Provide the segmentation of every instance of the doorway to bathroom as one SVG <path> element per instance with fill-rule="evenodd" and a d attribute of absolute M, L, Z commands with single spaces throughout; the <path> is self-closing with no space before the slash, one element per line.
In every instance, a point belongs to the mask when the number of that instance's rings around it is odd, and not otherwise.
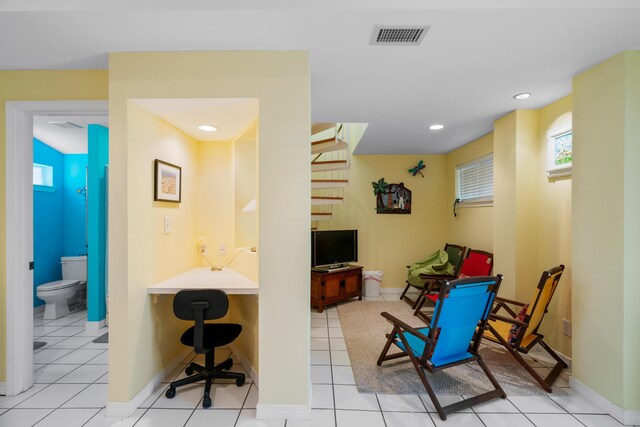
<path fill-rule="evenodd" d="M 7 102 L 7 320 L 7 370 L 6 395 L 15 395 L 35 385 L 65 382 L 65 378 L 74 383 L 82 378 L 105 377 L 107 366 L 107 344 L 93 341 L 105 334 L 107 261 L 106 250 L 108 155 L 107 103 L 103 101 L 54 101 L 50 102 Z M 36 345 L 43 346 L 34 351 Z"/>
<path fill-rule="evenodd" d="M 89 381 L 97 381 L 107 374 L 107 331 L 105 327 L 105 278 L 106 173 L 108 154 L 108 117 L 104 115 L 55 116 L 35 115 L 33 132 L 33 224 L 34 350 L 34 384 L 85 384 Z M 92 395 L 105 395 L 107 384 L 101 383 L 93 386 Z"/>

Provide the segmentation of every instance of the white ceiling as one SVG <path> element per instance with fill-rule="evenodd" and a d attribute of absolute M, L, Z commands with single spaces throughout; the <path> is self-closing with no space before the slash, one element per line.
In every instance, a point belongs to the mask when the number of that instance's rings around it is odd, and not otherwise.
<path fill-rule="evenodd" d="M 87 135 L 87 126 L 90 124 L 99 124 L 108 127 L 108 116 L 102 115 L 100 116 L 34 116 L 34 137 L 60 152 L 64 154 L 87 154 L 88 150 Z M 82 128 L 62 128 L 49 122 L 70 122 L 82 126 Z"/>
<path fill-rule="evenodd" d="M 132 101 L 151 112 L 199 141 L 229 141 L 237 137 L 249 128 L 258 118 L 258 98 L 231 98 L 209 99 L 136 99 Z M 212 125 L 219 129 L 214 132 L 209 132 L 198 130 L 198 125 Z"/>
<path fill-rule="evenodd" d="M 365 153 L 440 153 L 449 151 L 491 131 L 495 119 L 516 108 L 539 108 L 571 92 L 572 76 L 623 50 L 640 48 L 640 0 L 406 0 L 390 2 L 383 0 L 269 0 L 220 1 L 198 0 L 3 0 L 0 4 L 0 39 L 12 41 L 0 44 L 0 69 L 60 69 L 107 68 L 107 52 L 190 50 L 308 50 L 310 59 L 312 122 L 364 122 L 370 124 L 356 152 Z M 376 24 L 430 24 L 430 29 L 420 46 L 373 46 L 368 43 Z M 515 101 L 511 96 L 524 90 L 534 93 L 528 101 Z M 438 122 L 447 126 L 440 132 L 427 131 L 427 125 Z"/>

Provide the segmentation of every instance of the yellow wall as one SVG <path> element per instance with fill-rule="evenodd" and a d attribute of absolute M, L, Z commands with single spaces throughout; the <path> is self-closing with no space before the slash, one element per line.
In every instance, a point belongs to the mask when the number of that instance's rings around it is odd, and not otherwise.
<path fill-rule="evenodd" d="M 537 266 L 537 256 L 539 248 L 537 242 L 538 219 L 537 215 L 538 201 L 538 173 L 536 160 L 539 156 L 538 135 L 538 110 L 517 110 L 516 115 L 516 138 L 515 142 L 516 150 L 515 180 L 516 190 L 516 228 L 515 241 L 516 245 L 515 288 L 516 300 L 529 301 L 533 293 L 532 288 L 537 284 L 541 273 Z"/>
<path fill-rule="evenodd" d="M 205 237 L 208 245 L 206 258 L 216 265 L 223 265 L 231 260 L 235 252 L 235 220 L 236 216 L 234 210 L 234 170 L 233 166 L 234 144 L 230 142 L 199 142 L 198 177 L 198 200 L 199 204 L 197 224 L 198 235 Z M 220 256 L 218 248 L 222 243 L 227 249 L 227 256 Z M 201 265 L 207 265 L 205 260 Z"/>
<path fill-rule="evenodd" d="M 233 260 L 239 246 L 246 246 L 250 238 L 253 246 L 257 245 L 256 212 L 246 213 L 239 211 L 248 201 L 238 208 L 244 202 L 238 202 L 239 190 L 250 188 L 252 198 L 256 196 L 256 125 L 251 130 L 232 142 L 199 142 L 198 177 L 198 216 L 197 227 L 199 236 L 204 236 L 208 243 L 208 253 L 206 257 L 216 265 L 223 265 L 232 261 L 230 267 L 258 282 L 257 269 L 258 254 L 253 253 L 241 253 Z M 258 302 L 254 296 L 230 296 L 229 321 L 243 325 L 243 332 L 234 343 L 256 372 L 259 372 L 258 347 Z M 227 248 L 227 256 L 219 256 L 218 251 L 219 244 L 225 244 Z M 240 191 L 240 196 L 248 197 L 245 192 Z M 244 243 L 237 242 L 244 237 Z M 207 265 L 205 260 L 200 265 Z"/>
<path fill-rule="evenodd" d="M 199 195 L 198 188 L 198 142 L 130 100 L 125 106 L 126 122 L 127 158 L 132 160 L 124 171 L 121 163 L 111 159 L 110 172 L 110 199 L 119 199 L 121 194 L 116 188 L 127 188 L 127 224 L 130 236 L 124 252 L 129 254 L 128 286 L 111 276 L 110 297 L 110 328 L 114 330 L 110 354 L 110 382 L 110 401 L 119 401 L 111 396 L 119 394 L 133 396 L 161 369 L 165 367 L 183 348 L 178 339 L 188 323 L 175 320 L 172 308 L 172 297 L 160 297 L 157 303 L 153 303 L 147 293 L 147 287 L 192 268 L 199 262 L 196 246 L 197 232 L 193 225 L 197 223 Z M 182 200 L 180 204 L 153 201 L 154 170 L 153 165 L 155 158 L 182 166 Z M 163 225 L 165 216 L 171 218 L 173 230 L 169 235 L 164 234 Z M 117 279 L 123 273 L 110 253 L 110 271 L 117 271 Z M 120 251 L 118 241 L 110 235 L 111 253 Z M 112 148 L 118 149 L 117 141 L 120 136 L 117 131 L 111 138 Z M 118 120 L 119 116 L 111 109 L 111 121 Z M 124 373 L 130 381 L 117 381 Z M 112 201 L 109 207 L 117 208 Z M 126 178 L 126 185 L 120 182 Z"/>
<path fill-rule="evenodd" d="M 445 155 L 354 155 L 352 159 L 349 186 L 344 189 L 345 202 L 341 205 L 335 205 L 332 210 L 334 215 L 330 221 L 317 221 L 317 229 L 358 229 L 359 236 L 359 254 L 358 265 L 363 265 L 365 270 L 381 270 L 384 274 L 382 286 L 396 288 L 406 286 L 407 265 L 424 258 L 436 250 L 443 247 L 446 239 L 445 217 L 450 211 L 446 195 L 445 171 L 447 166 Z M 383 177 L 387 183 L 404 183 L 407 188 L 412 191 L 412 210 L 410 215 L 376 214 L 376 197 L 373 192 L 372 182 Z M 408 170 L 417 164 L 419 160 L 424 160 L 426 167 L 423 171 L 424 177 L 411 175 Z"/>
<path fill-rule="evenodd" d="M 627 410 L 640 410 L 640 362 L 640 335 L 637 328 L 640 323 L 640 311 L 637 306 L 640 299 L 640 265 L 637 258 L 640 251 L 640 195 L 639 187 L 640 179 L 640 132 L 640 66 L 640 51 L 626 53 L 627 95 L 625 101 L 625 127 L 626 133 L 624 166 L 625 170 L 625 240 L 624 305 L 625 321 L 623 341 L 624 345 L 624 354 L 625 378 L 623 394 L 624 398 L 623 408 Z"/>
<path fill-rule="evenodd" d="M 144 314 L 145 304 L 133 305 L 140 288 L 151 283 L 134 281 L 146 275 L 131 247 L 143 252 L 149 249 L 149 236 L 137 231 L 138 216 L 134 212 L 135 201 L 146 187 L 131 180 L 145 161 L 145 153 L 134 149 L 135 142 L 127 134 L 127 100 L 134 98 L 225 98 L 243 97 L 259 98 L 260 108 L 258 193 L 259 197 L 259 270 L 260 296 L 259 313 L 260 335 L 270 338 L 260 339 L 259 362 L 261 366 L 259 408 L 268 404 L 309 405 L 309 287 L 299 285 L 309 282 L 309 214 L 310 208 L 309 123 L 309 72 L 306 52 L 274 52 L 219 52 L 119 53 L 110 55 L 109 81 L 110 92 L 112 188 L 127 189 L 111 197 L 110 204 L 110 276 L 114 293 L 110 298 L 113 318 L 122 317 L 123 321 L 112 323 L 113 335 L 112 352 L 123 355 L 110 362 L 109 402 L 127 402 L 164 366 L 157 358 L 170 359 L 174 352 L 170 349 L 155 357 L 158 347 L 136 349 L 131 345 L 143 331 L 154 334 L 161 329 Z M 187 250 L 195 249 L 195 234 Z M 288 381 L 282 382 L 282 372 L 288 372 Z M 287 358 L 282 357 L 282 348 L 288 348 Z M 282 301 L 287 301 L 287 310 L 282 310 Z"/>
<path fill-rule="evenodd" d="M 447 208 L 446 212 L 447 228 L 447 242 L 457 244 L 471 248 L 493 252 L 493 206 L 464 208 L 457 207 L 457 216 L 453 217 L 453 203 L 456 197 L 456 167 L 460 165 L 493 152 L 493 132 L 450 152 L 446 156 L 447 165 L 446 174 L 447 197 L 444 203 Z"/>
<path fill-rule="evenodd" d="M 257 197 L 257 125 L 254 125 L 234 142 L 234 170 L 235 198 L 235 216 L 236 220 L 235 231 L 235 247 L 252 247 L 257 246 L 257 237 L 258 233 L 257 220 L 257 210 L 244 212 L 242 211 L 251 201 Z"/>
<path fill-rule="evenodd" d="M 548 343 L 563 354 L 571 358 L 571 338 L 562 334 L 562 319 L 571 319 L 570 297 L 571 293 L 571 177 L 549 180 L 546 175 L 547 131 L 566 126 L 571 129 L 571 97 L 566 97 L 539 110 L 514 111 L 495 122 L 497 145 L 494 155 L 495 189 L 494 207 L 468 208 L 458 208 L 458 218 L 448 217 L 447 240 L 475 248 L 493 251 L 496 255 L 494 273 L 504 274 L 506 286 L 501 289 L 501 295 L 507 297 L 510 292 L 520 301 L 529 301 L 542 271 L 560 264 L 567 266 L 562 281 L 543 324 L 542 329 Z M 455 169 L 458 165 L 480 157 L 494 151 L 494 134 L 491 133 L 447 154 L 447 185 L 449 198 L 455 198 Z"/>
<path fill-rule="evenodd" d="M 6 121 L 5 101 L 75 100 L 107 100 L 107 72 L 103 70 L 74 70 L 72 71 L 0 71 L 0 212 L 0 268 L 0 297 L 0 350 L 0 382 L 4 382 L 6 378 L 6 306 L 5 262 L 6 258 L 6 221 L 4 213 L 6 209 L 6 172 L 5 168 L 6 160 Z"/>
<path fill-rule="evenodd" d="M 495 121 L 493 138 L 494 144 L 494 195 L 493 218 L 493 236 L 494 272 L 505 275 L 501 286 L 500 295 L 506 298 L 513 299 L 515 295 L 516 265 L 516 235 L 517 231 L 516 224 L 516 148 L 515 144 L 517 123 L 517 112 L 513 112 Z"/>
<path fill-rule="evenodd" d="M 571 287 L 572 282 L 571 249 L 571 191 L 572 183 L 571 176 L 551 180 L 546 177 L 547 163 L 547 133 L 554 129 L 571 129 L 572 125 L 571 111 L 572 107 L 572 97 L 567 96 L 539 110 L 538 135 L 538 146 L 539 152 L 535 172 L 537 183 L 538 204 L 536 212 L 538 224 L 537 231 L 537 261 L 534 274 L 530 281 L 518 286 L 517 294 L 526 300 L 530 299 L 541 272 L 559 264 L 565 264 L 565 269 L 559 285 L 549 307 L 549 312 L 545 317 L 541 330 L 547 343 L 566 356 L 571 357 L 571 338 L 562 333 L 562 319 L 571 320 Z"/>
<path fill-rule="evenodd" d="M 639 158 L 638 143 L 640 136 L 637 120 L 640 103 L 638 75 L 640 71 L 639 51 L 618 54 L 574 78 L 573 108 L 574 144 L 572 203 L 573 227 L 572 231 L 573 277 L 572 307 L 573 323 L 573 353 L 580 356 L 573 359 L 573 377 L 625 410 L 640 410 L 640 385 L 637 366 L 640 353 L 638 334 L 638 242 L 640 238 L 638 228 L 639 206 L 638 183 L 640 179 L 638 171 Z"/>

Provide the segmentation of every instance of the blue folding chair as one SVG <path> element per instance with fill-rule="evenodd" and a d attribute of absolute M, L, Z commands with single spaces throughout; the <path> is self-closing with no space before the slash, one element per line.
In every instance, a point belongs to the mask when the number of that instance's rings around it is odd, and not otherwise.
<path fill-rule="evenodd" d="M 494 277 L 490 276 L 472 277 L 445 282 L 441 287 L 433 315 L 429 321 L 429 326 L 417 329 L 410 326 L 386 312 L 380 314 L 393 324 L 392 332 L 386 335 L 388 339 L 377 362 L 379 366 L 385 361 L 408 356 L 442 420 L 446 420 L 446 415 L 460 410 L 498 397 L 507 398 L 505 393 L 485 364 L 478 352 L 480 344 L 494 300 L 502 279 L 502 274 Z M 495 389 L 442 408 L 427 379 L 424 369 L 431 373 L 473 361 L 477 362 Z M 402 350 L 398 353 L 387 355 L 392 344 Z"/>

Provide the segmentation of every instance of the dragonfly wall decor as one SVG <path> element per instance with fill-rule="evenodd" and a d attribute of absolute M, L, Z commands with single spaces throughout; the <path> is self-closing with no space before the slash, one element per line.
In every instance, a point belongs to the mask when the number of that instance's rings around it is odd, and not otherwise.
<path fill-rule="evenodd" d="M 420 160 L 416 166 L 408 170 L 408 172 L 412 174 L 414 176 L 416 176 L 418 173 L 424 178 L 422 171 L 426 166 L 423 161 L 424 160 Z"/>

